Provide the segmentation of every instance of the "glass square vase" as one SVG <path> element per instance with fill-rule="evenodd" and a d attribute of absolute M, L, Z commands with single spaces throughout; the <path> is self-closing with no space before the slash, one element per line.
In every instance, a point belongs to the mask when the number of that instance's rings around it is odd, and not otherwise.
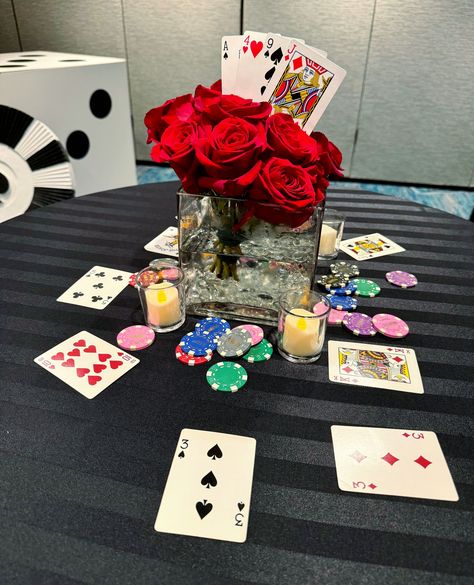
<path fill-rule="evenodd" d="M 317 264 L 319 243 L 325 203 L 315 206 L 310 217 L 300 227 L 292 228 L 282 224 L 274 225 L 260 219 L 252 218 L 236 231 L 235 226 L 241 221 L 248 208 L 245 200 L 206 195 L 189 194 L 180 189 L 178 193 L 179 249 L 179 260 L 186 277 L 186 310 L 188 314 L 205 317 L 212 316 L 267 325 L 276 325 L 278 318 L 278 300 L 281 294 L 292 288 L 313 287 Z"/>

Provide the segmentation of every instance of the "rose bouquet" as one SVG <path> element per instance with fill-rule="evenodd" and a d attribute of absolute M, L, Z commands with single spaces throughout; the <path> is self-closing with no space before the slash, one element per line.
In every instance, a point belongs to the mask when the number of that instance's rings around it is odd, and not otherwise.
<path fill-rule="evenodd" d="M 174 169 L 187 193 L 220 196 L 223 202 L 217 201 L 215 211 L 222 221 L 219 237 L 215 244 L 215 259 L 211 268 L 219 278 L 237 277 L 234 256 L 239 253 L 239 230 L 254 218 L 273 224 L 283 224 L 292 228 L 300 227 L 312 214 L 315 206 L 324 200 L 330 176 L 341 176 L 342 155 L 338 148 L 320 131 L 307 135 L 289 114 L 281 113 L 272 114 L 272 106 L 266 102 L 257 102 L 234 95 L 222 95 L 220 82 L 216 82 L 209 88 L 199 85 L 193 95 L 187 94 L 170 100 L 148 112 L 145 117 L 145 124 L 148 130 L 148 143 L 153 143 L 151 158 L 158 163 L 167 163 Z M 243 206 L 231 203 L 237 199 L 244 202 Z"/>

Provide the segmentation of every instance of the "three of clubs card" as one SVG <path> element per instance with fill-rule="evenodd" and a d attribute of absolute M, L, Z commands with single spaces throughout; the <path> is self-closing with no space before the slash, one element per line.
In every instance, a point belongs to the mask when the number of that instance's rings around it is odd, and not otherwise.
<path fill-rule="evenodd" d="M 139 363 L 138 359 L 107 342 L 86 331 L 82 331 L 45 352 L 33 361 L 70 386 L 88 399 L 92 399 L 133 367 Z"/>
<path fill-rule="evenodd" d="M 331 429 L 336 465 L 338 484 L 341 491 L 452 501 L 458 501 L 458 495 L 436 434 L 429 431 L 332 425 Z"/>
<path fill-rule="evenodd" d="M 162 498 L 155 524 L 155 531 L 243 543 L 246 539 L 249 515 L 256 442 L 254 438 L 192 429 L 182 429 Z"/>
<path fill-rule="evenodd" d="M 102 310 L 119 295 L 128 284 L 131 273 L 124 271 L 109 268 L 100 266 L 95 266 L 84 275 L 65 291 L 62 295 L 56 301 Z"/>
<path fill-rule="evenodd" d="M 378 233 L 374 233 L 365 236 L 361 236 L 342 241 L 340 245 L 340 249 L 353 258 L 360 261 L 405 251 L 405 249 L 386 237 Z"/>
<path fill-rule="evenodd" d="M 424 390 L 415 352 L 413 349 L 399 347 L 331 340 L 328 344 L 329 379 L 334 382 L 396 391 L 423 394 Z"/>

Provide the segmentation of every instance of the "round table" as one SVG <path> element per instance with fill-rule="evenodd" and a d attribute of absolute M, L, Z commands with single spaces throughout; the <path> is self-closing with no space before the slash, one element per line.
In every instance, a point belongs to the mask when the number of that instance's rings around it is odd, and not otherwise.
<path fill-rule="evenodd" d="M 1 410 L 0 492 L 2 507 L 0 558 L 0 582 L 7 584 L 217 584 L 353 584 L 406 583 L 447 585 L 473 582 L 472 518 L 474 473 L 472 411 L 473 277 L 473 224 L 436 210 L 373 193 L 331 189 L 327 202 L 347 215 L 345 238 L 379 231 L 406 248 L 406 252 L 358 263 L 363 277 L 378 280 L 382 294 L 361 304 L 368 313 L 394 312 L 410 324 L 411 334 L 397 343 L 415 348 L 426 393 L 419 395 L 329 383 L 326 352 L 314 366 L 294 366 L 275 354 L 270 362 L 245 364 L 250 377 L 246 387 L 235 395 L 211 391 L 205 380 L 206 367 L 185 367 L 174 358 L 174 348 L 184 332 L 192 329 L 193 318 L 179 331 L 162 336 L 147 350 L 136 354 L 142 362 L 93 400 L 88 400 L 32 362 L 36 356 L 83 329 L 115 344 L 116 333 L 137 318 L 138 292 L 129 286 L 103 312 L 57 302 L 56 297 L 95 264 L 136 272 L 154 257 L 142 247 L 167 226 L 176 224 L 175 182 L 120 189 L 64 202 L 26 214 L 0 225 L 1 281 Z M 185 427 L 251 436 L 258 440 L 248 535 L 244 545 L 154 532 L 153 526 L 180 431 Z M 330 431 L 331 424 L 342 424 L 430 430 L 437 433 L 460 497 L 458 502 L 361 495 L 338 490 Z M 385 282 L 385 272 L 396 268 L 416 273 L 420 283 L 413 289 L 401 290 Z M 328 328 L 327 338 L 358 340 L 342 328 Z"/>

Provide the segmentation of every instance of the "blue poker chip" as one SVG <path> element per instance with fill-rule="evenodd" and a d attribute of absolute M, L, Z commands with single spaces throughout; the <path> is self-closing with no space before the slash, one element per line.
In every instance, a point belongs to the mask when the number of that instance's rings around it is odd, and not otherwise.
<path fill-rule="evenodd" d="M 216 317 L 208 317 L 198 322 L 195 327 L 195 331 L 200 333 L 209 334 L 216 344 L 220 337 L 232 329 L 229 324 L 226 320 Z"/>
<path fill-rule="evenodd" d="M 204 356 L 213 352 L 216 348 L 217 344 L 209 333 L 201 333 L 196 330 L 185 335 L 180 341 L 179 346 L 185 353 L 192 357 L 197 356 Z"/>
<path fill-rule="evenodd" d="M 345 296 L 329 294 L 326 297 L 330 303 L 331 308 L 338 310 L 352 311 L 356 309 L 358 305 L 357 299 L 351 296 Z"/>
<path fill-rule="evenodd" d="M 343 296 L 347 296 L 351 295 L 355 293 L 357 289 L 357 284 L 353 281 L 349 281 L 345 286 L 341 287 L 331 288 L 329 292 L 334 295 Z"/>

